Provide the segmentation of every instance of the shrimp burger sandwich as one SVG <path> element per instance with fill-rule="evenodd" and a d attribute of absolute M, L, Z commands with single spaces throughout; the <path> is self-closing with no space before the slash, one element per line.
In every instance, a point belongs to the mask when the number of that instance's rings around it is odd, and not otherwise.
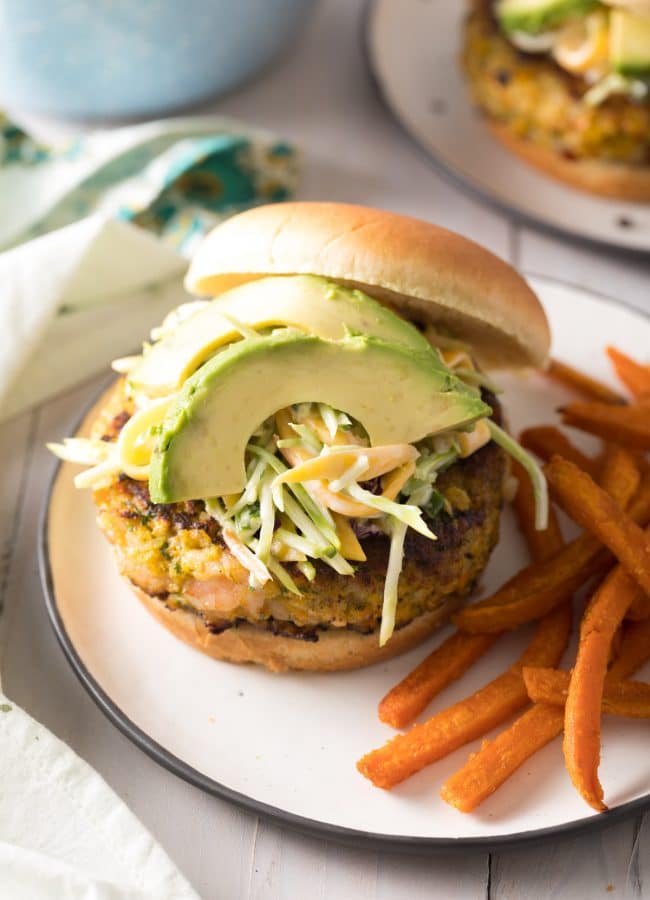
<path fill-rule="evenodd" d="M 444 622 L 475 586 L 496 542 L 508 453 L 517 457 L 530 472 L 538 497 L 539 524 L 545 517 L 544 481 L 538 468 L 504 430 L 496 386 L 484 372 L 493 367 L 542 366 L 549 350 L 549 331 L 543 309 L 523 279 L 504 262 L 468 240 L 430 224 L 382 211 L 335 203 L 289 203 L 256 208 L 226 221 L 207 236 L 190 266 L 185 286 L 201 298 L 171 312 L 138 356 L 115 361 L 120 377 L 106 396 L 89 435 L 50 446 L 62 458 L 85 465 L 75 485 L 92 489 L 99 527 L 111 543 L 121 573 L 152 614 L 179 637 L 213 657 L 234 662 L 255 662 L 277 671 L 351 669 L 387 659 L 416 645 Z"/>
<path fill-rule="evenodd" d="M 520 158 L 549 175 L 576 188 L 607 197 L 639 202 L 650 202 L 650 0 L 471 0 L 465 31 L 463 66 L 475 101 L 495 137 Z"/>

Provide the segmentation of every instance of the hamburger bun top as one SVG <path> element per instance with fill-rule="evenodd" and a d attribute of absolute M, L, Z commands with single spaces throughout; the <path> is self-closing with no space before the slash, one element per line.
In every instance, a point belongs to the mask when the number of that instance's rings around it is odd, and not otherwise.
<path fill-rule="evenodd" d="M 240 284 L 273 275 L 310 274 L 323 276 L 343 285 L 359 289 L 417 322 L 431 325 L 470 344 L 478 361 L 487 367 L 545 365 L 551 340 L 548 322 L 539 301 L 524 279 L 507 263 L 466 238 L 424 221 L 362 206 L 334 203 L 301 202 L 266 205 L 241 213 L 215 228 L 204 240 L 190 266 L 185 283 L 188 290 L 201 296 L 216 296 Z"/>

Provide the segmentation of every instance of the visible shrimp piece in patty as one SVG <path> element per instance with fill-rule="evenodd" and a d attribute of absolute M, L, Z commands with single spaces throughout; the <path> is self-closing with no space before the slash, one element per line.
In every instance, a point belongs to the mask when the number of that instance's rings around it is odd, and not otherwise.
<path fill-rule="evenodd" d="M 265 590 L 254 590 L 249 587 L 247 581 L 235 581 L 223 575 L 217 575 L 205 580 L 191 579 L 185 583 L 184 592 L 192 597 L 196 602 L 196 606 L 206 613 L 216 612 L 221 613 L 228 613 L 238 608 L 245 610 L 255 615 L 259 614 L 265 603 L 266 595 Z"/>

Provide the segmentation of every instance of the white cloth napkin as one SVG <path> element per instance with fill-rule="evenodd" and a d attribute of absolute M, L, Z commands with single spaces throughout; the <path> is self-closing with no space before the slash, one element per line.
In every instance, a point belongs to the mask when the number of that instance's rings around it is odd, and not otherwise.
<path fill-rule="evenodd" d="M 0 255 L 0 422 L 107 368 L 113 358 L 134 351 L 139 352 L 140 343 L 171 308 L 189 298 L 182 289 L 182 279 L 187 263 L 172 247 L 132 224 L 98 214 L 44 235 Z"/>
<path fill-rule="evenodd" d="M 197 895 L 149 834 L 97 773 L 64 744 L 0 693 L 0 897 L 16 900 L 133 900 L 193 900 Z"/>

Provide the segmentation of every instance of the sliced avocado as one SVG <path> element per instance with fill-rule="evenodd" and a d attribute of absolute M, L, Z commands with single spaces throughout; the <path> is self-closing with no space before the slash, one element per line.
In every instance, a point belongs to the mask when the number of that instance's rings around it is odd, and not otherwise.
<path fill-rule="evenodd" d="M 421 352 L 431 352 L 428 342 L 415 327 L 358 290 L 348 290 L 321 277 L 308 275 L 263 278 L 237 287 L 220 296 L 199 312 L 179 325 L 170 335 L 152 346 L 129 376 L 129 384 L 151 396 L 164 395 L 179 389 L 186 378 L 221 347 L 242 337 L 232 320 L 254 329 L 276 326 L 291 326 L 326 339 L 341 339 L 348 330 L 385 339 Z"/>
<path fill-rule="evenodd" d="M 517 32 L 524 32 L 530 34 L 536 34 L 554 29 L 571 17 L 583 15 L 599 6 L 598 0 L 498 0 L 496 7 L 497 18 L 503 30 L 508 33 Z"/>
<path fill-rule="evenodd" d="M 610 62 L 614 71 L 629 77 L 645 78 L 650 74 L 650 16 L 635 13 L 625 9 L 612 9 L 610 16 Z"/>
<path fill-rule="evenodd" d="M 340 341 L 329 341 L 310 335 L 280 331 L 263 337 L 243 339 L 218 353 L 188 379 L 164 420 L 158 447 L 152 455 L 149 484 L 152 501 L 164 503 L 239 493 L 245 486 L 244 460 L 246 444 L 259 425 L 279 409 L 299 402 L 324 402 L 353 416 L 365 427 L 372 446 L 404 442 L 411 443 L 435 432 L 468 425 L 491 411 L 477 396 L 461 390 L 459 380 L 445 369 L 431 367 L 431 355 L 368 336 L 348 336 Z"/>

